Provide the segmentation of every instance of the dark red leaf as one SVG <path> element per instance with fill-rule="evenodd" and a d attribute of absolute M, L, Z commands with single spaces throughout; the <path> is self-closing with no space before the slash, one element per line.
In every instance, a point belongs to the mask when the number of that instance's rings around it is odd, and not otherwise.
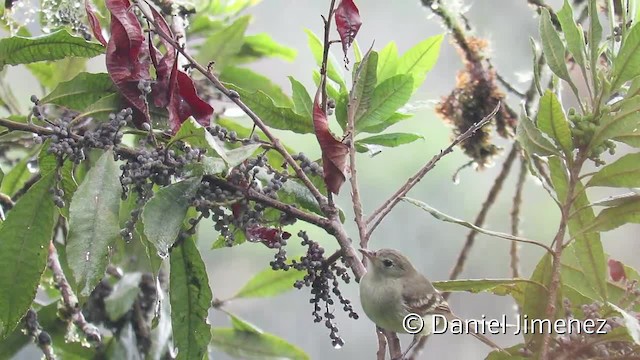
<path fill-rule="evenodd" d="M 97 19 L 96 11 L 92 5 L 86 0 L 85 3 L 85 9 L 88 18 L 89 24 L 94 36 L 102 45 L 107 46 L 107 42 L 104 37 L 102 33 L 102 29 L 98 17 Z"/>
<path fill-rule="evenodd" d="M 151 80 L 149 71 L 150 63 L 149 49 L 146 45 L 146 40 L 139 22 L 131 7 L 129 0 L 105 0 L 106 8 L 111 12 L 111 36 L 107 44 L 106 59 L 107 70 L 112 80 L 122 95 L 135 109 L 141 113 L 145 122 L 149 122 L 150 118 L 148 107 L 144 98 L 141 98 L 142 92 L 139 88 L 140 81 L 147 82 Z"/>
<path fill-rule="evenodd" d="M 203 126 L 209 126 L 210 122 L 210 118 L 213 113 L 213 107 L 199 97 L 192 79 L 184 72 L 178 69 L 177 64 L 175 60 L 171 75 L 170 86 L 171 84 L 170 96 L 170 100 L 168 109 L 169 113 L 169 118 L 171 129 L 174 134 L 178 131 L 182 123 L 192 115 L 196 121 Z"/>
<path fill-rule="evenodd" d="M 161 55 L 160 51 L 150 42 L 149 47 L 152 62 L 156 70 L 156 80 L 152 85 L 153 102 L 156 107 L 163 108 L 168 106 L 170 101 L 170 95 L 175 86 L 174 84 L 170 84 L 172 70 L 177 60 L 177 55 L 175 50 L 171 44 L 162 37 L 159 38 L 166 50 L 166 54 L 159 59 Z M 172 32 L 165 19 L 154 7 L 150 6 L 150 8 L 155 20 L 159 27 L 160 32 L 173 36 Z"/>
<path fill-rule="evenodd" d="M 314 99 L 313 120 L 315 132 L 321 149 L 324 174 L 324 180 L 328 190 L 333 193 L 338 194 L 341 186 L 345 182 L 346 178 L 345 174 L 347 162 L 347 158 L 349 147 L 336 139 L 330 131 L 327 117 L 320 105 L 320 90 L 319 88 Z"/>
<path fill-rule="evenodd" d="M 347 51 L 353 42 L 362 24 L 358 8 L 357 7 L 352 0 L 342 0 L 335 11 L 335 21 L 338 32 L 340 36 L 343 49 L 346 58 Z"/>
<path fill-rule="evenodd" d="M 619 261 L 613 259 L 609 259 L 608 262 L 609 272 L 611 277 L 613 281 L 619 281 L 622 279 L 626 279 L 626 273 L 625 275 L 624 265 Z"/>
<path fill-rule="evenodd" d="M 272 228 L 256 225 L 246 229 L 245 233 L 248 241 L 253 242 L 261 242 L 271 249 L 275 245 L 273 244 L 280 243 L 281 238 L 285 240 L 291 237 L 291 234 L 285 231 L 284 232 L 277 228 Z"/>

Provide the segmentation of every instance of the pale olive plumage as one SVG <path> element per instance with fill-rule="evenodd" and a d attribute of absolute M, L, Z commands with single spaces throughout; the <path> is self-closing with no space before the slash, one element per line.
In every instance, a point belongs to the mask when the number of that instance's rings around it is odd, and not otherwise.
<path fill-rule="evenodd" d="M 361 249 L 369 264 L 367 273 L 360 279 L 360 299 L 364 312 L 375 324 L 383 329 L 399 333 L 406 333 L 403 324 L 403 319 L 410 313 L 417 314 L 424 318 L 425 326 L 421 332 L 415 335 L 411 344 L 405 351 L 405 355 L 420 337 L 428 335 L 432 332 L 433 327 L 431 315 L 438 314 L 446 317 L 450 321 L 457 318 L 450 309 L 448 304 L 441 294 L 434 288 L 430 281 L 415 269 L 410 260 L 398 251 L 393 249 L 381 249 L 377 251 L 372 251 Z M 470 333 L 475 337 L 491 347 L 502 350 L 499 346 L 480 334 Z"/>

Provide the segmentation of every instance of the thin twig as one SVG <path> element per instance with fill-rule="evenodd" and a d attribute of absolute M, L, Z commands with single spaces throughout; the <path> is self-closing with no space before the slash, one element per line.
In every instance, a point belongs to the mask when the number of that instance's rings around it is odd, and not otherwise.
<path fill-rule="evenodd" d="M 79 307 L 78 300 L 66 278 L 61 266 L 57 252 L 52 240 L 49 245 L 48 256 L 48 266 L 51 270 L 53 274 L 53 279 L 59 290 L 62 298 L 62 303 L 63 303 L 67 313 L 70 314 L 73 322 L 85 335 L 88 340 L 95 343 L 101 343 L 102 339 L 99 329 L 92 324 L 87 322 Z"/>
<path fill-rule="evenodd" d="M 479 227 L 483 226 L 490 208 L 492 207 L 503 187 L 504 182 L 510 172 L 513 163 L 517 157 L 519 149 L 518 143 L 514 143 L 510 152 L 504 162 L 502 168 L 489 192 L 485 201 L 473 224 Z M 460 252 L 455 265 L 450 274 L 449 279 L 452 280 L 457 279 L 463 269 L 478 232 L 472 229 L 468 234 L 464 245 Z M 445 298 L 447 298 L 449 294 L 445 294 Z"/>
<path fill-rule="evenodd" d="M 31 337 L 34 342 L 42 352 L 46 360 L 55 360 L 56 358 L 54 353 L 52 344 L 51 337 L 46 331 L 44 331 L 38 321 L 37 315 L 36 311 L 30 308 L 27 312 L 23 320 L 25 324 L 25 329 L 27 334 Z"/>
<path fill-rule="evenodd" d="M 289 166 L 293 169 L 297 176 L 309 190 L 319 204 L 321 209 L 326 212 L 331 210 L 326 208 L 327 200 L 320 192 L 307 176 L 281 143 L 279 139 L 274 135 L 261 118 L 250 109 L 240 98 L 237 92 L 229 90 L 222 83 L 214 74 L 205 67 L 198 63 L 190 54 L 186 52 L 172 36 L 163 32 L 154 19 L 153 15 L 148 12 L 144 5 L 138 3 L 145 0 L 137 0 L 136 4 L 150 24 L 152 24 L 156 33 L 170 44 L 182 55 L 187 59 L 191 67 L 194 68 L 208 79 L 213 85 L 218 90 L 237 105 L 254 123 L 265 135 L 273 145 L 273 146 L 283 157 Z"/>
<path fill-rule="evenodd" d="M 475 124 L 462 134 L 455 138 L 453 142 L 446 148 L 436 155 L 402 186 L 386 201 L 375 211 L 371 215 L 367 220 L 367 224 L 371 224 L 367 236 L 367 241 L 376 228 L 385 217 L 397 204 L 427 173 L 433 169 L 438 161 L 446 155 L 452 152 L 455 146 L 471 137 L 476 131 L 491 121 L 500 108 L 501 104 L 500 101 L 493 111 L 482 119 L 481 121 Z"/>
<path fill-rule="evenodd" d="M 518 178 L 516 186 L 516 191 L 513 199 L 513 203 L 511 213 L 511 231 L 512 235 L 517 236 L 519 235 L 520 216 L 520 212 L 522 204 L 522 195 L 528 169 L 527 168 L 527 162 L 525 157 L 521 157 L 521 164 Z M 512 242 L 510 252 L 511 259 L 510 264 L 513 279 L 514 278 L 520 278 L 518 246 L 517 242 Z"/>

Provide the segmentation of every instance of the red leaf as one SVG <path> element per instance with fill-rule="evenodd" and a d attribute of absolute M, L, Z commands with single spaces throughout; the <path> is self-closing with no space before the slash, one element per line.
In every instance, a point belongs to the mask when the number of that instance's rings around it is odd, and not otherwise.
<path fill-rule="evenodd" d="M 112 80 L 121 93 L 133 107 L 142 114 L 146 122 L 150 121 L 149 111 L 145 99 L 141 98 L 142 93 L 139 87 L 140 81 L 150 81 L 149 66 L 150 68 L 149 52 L 141 26 L 131 7 L 129 0 L 105 0 L 106 8 L 111 12 L 111 36 L 107 44 L 106 59 L 107 70 Z"/>
<path fill-rule="evenodd" d="M 362 24 L 358 8 L 357 7 L 352 0 L 342 0 L 341 2 L 335 11 L 335 19 L 337 30 L 340 36 L 343 49 L 346 58 L 347 51 L 353 42 Z"/>
<path fill-rule="evenodd" d="M 612 280 L 616 282 L 621 280 L 622 279 L 626 279 L 626 273 L 625 275 L 624 265 L 619 261 L 613 259 L 609 259 L 608 264 L 610 276 Z"/>
<path fill-rule="evenodd" d="M 284 232 L 277 228 L 271 228 L 258 225 L 246 229 L 245 233 L 248 241 L 253 242 L 261 242 L 270 248 L 273 248 L 273 244 L 280 243 L 280 238 L 285 240 L 291 237 L 291 234 L 285 231 Z"/>
<path fill-rule="evenodd" d="M 321 108 L 319 99 L 320 95 L 320 89 L 318 89 L 314 101 L 313 120 L 315 132 L 317 138 L 321 149 L 324 174 L 324 181 L 329 191 L 338 195 L 341 186 L 345 182 L 346 178 L 345 174 L 349 147 L 336 139 L 329 130 L 328 119 L 323 109 Z"/>
<path fill-rule="evenodd" d="M 107 46 L 107 42 L 103 36 L 101 26 L 99 20 L 96 15 L 96 11 L 93 6 L 88 0 L 85 0 L 85 9 L 89 22 L 90 27 L 95 37 L 102 45 Z"/>
<path fill-rule="evenodd" d="M 153 102 L 156 107 L 163 108 L 169 105 L 171 93 L 175 85 L 170 83 L 172 70 L 177 60 L 176 52 L 172 45 L 162 37 L 159 38 L 166 50 L 166 54 L 162 58 L 158 60 L 158 58 L 161 54 L 157 48 L 150 43 L 149 48 L 152 62 L 156 70 L 156 80 L 152 85 Z M 164 17 L 152 6 L 150 6 L 154 19 L 159 26 L 159 31 L 173 37 L 172 32 Z"/>
<path fill-rule="evenodd" d="M 184 72 L 178 69 L 176 60 L 172 69 L 170 84 L 171 85 L 169 107 L 168 106 L 169 116 L 169 120 L 172 132 L 175 134 L 179 129 L 181 124 L 192 115 L 196 121 L 203 126 L 209 126 L 210 122 L 210 118 L 213 113 L 213 107 L 199 97 L 192 79 Z"/>

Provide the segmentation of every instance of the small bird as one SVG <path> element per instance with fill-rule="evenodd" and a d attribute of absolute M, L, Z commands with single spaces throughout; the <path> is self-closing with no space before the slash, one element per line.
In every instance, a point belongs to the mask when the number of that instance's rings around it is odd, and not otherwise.
<path fill-rule="evenodd" d="M 460 320 L 451 310 L 447 302 L 426 277 L 417 271 L 408 258 L 395 249 L 382 249 L 375 251 L 359 249 L 369 262 L 368 271 L 360 280 L 360 299 L 365 314 L 380 328 L 398 333 L 407 333 L 404 323 L 405 317 L 410 314 L 416 314 L 423 318 L 424 326 L 420 332 L 415 334 L 412 342 L 403 354 L 402 359 L 422 336 L 428 336 L 438 324 L 433 324 L 434 317 L 431 315 L 443 315 L 449 322 L 455 319 Z M 491 347 L 504 351 L 503 349 L 481 334 L 471 332 L 469 333 Z"/>

